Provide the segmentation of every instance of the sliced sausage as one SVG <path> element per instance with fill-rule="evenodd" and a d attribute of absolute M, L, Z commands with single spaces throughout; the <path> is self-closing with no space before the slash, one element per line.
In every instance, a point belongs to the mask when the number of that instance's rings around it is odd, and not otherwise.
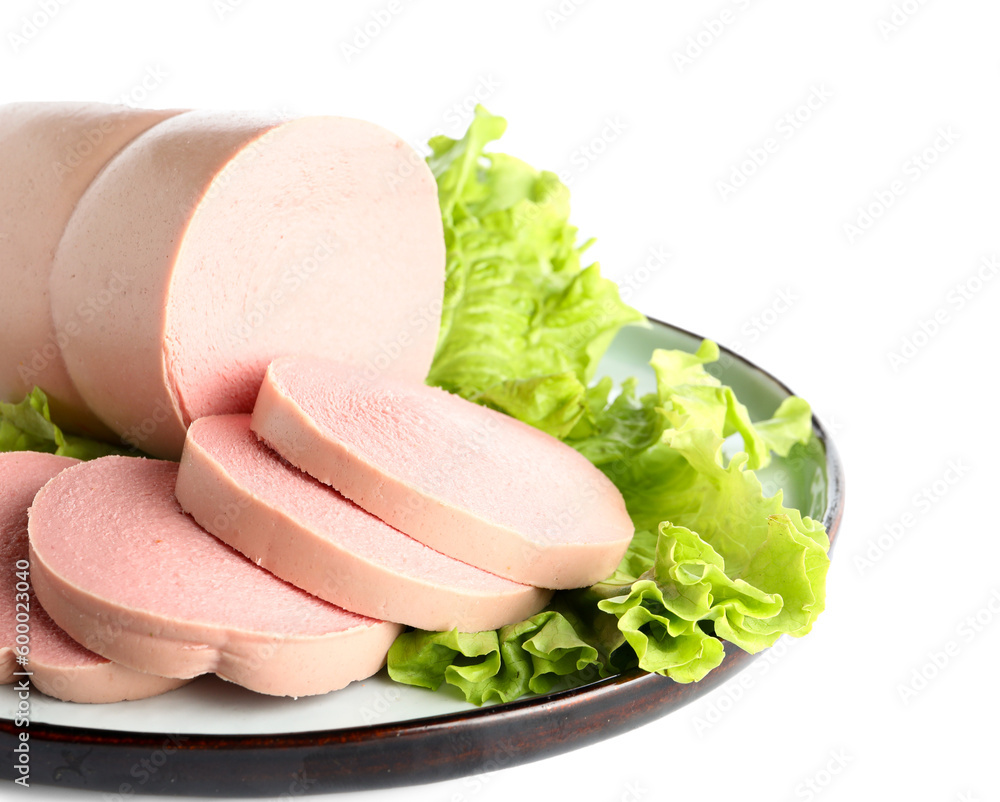
<path fill-rule="evenodd" d="M 41 692 L 64 701 L 102 703 L 145 698 L 163 693 L 184 684 L 186 680 L 165 678 L 134 671 L 97 655 L 78 643 L 54 623 L 39 603 L 32 589 L 28 564 L 28 509 L 37 492 L 55 475 L 75 464 L 77 460 L 34 452 L 0 453 L 0 485 L 4 489 L 0 501 L 0 653 L 0 685 L 25 680 L 24 676 L 15 676 L 15 672 L 30 672 L 30 680 Z M 21 646 L 27 646 L 27 665 L 18 665 Z"/>
<path fill-rule="evenodd" d="M 620 493 L 606 477 L 579 453 L 552 437 L 517 420 L 433 387 L 388 377 L 369 378 L 351 366 L 311 357 L 284 357 L 269 366 L 252 418 L 252 429 L 284 458 L 388 523 L 440 552 L 516 581 L 548 588 L 570 588 L 593 584 L 611 575 L 626 550 L 634 530 Z"/>
<path fill-rule="evenodd" d="M 36 497 L 29 516 L 30 563 L 36 593 L 54 621 L 98 653 L 137 670 L 185 679 L 210 672 L 260 693 L 297 696 L 329 692 L 379 670 L 400 626 L 346 612 L 275 577 L 203 530 L 181 510 L 173 494 L 177 473 L 176 463 L 125 457 L 106 457 L 72 467 L 53 478 Z"/>
<path fill-rule="evenodd" d="M 441 554 L 395 529 L 283 460 L 256 437 L 249 427 L 249 415 L 203 417 L 190 426 L 178 474 L 176 494 L 181 506 L 203 527 L 263 567 L 311 593 L 354 612 L 425 629 L 475 631 L 496 628 L 525 619 L 545 607 L 552 592 L 516 583 Z"/>

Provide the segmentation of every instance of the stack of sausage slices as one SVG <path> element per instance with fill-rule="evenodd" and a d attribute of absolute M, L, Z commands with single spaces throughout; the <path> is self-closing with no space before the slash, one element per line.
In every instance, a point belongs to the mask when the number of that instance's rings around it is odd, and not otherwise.
<path fill-rule="evenodd" d="M 0 454 L 0 526 L 5 598 L 23 598 L 24 609 L 0 606 L 0 682 L 12 680 L 19 615 L 30 609 L 32 679 L 41 691 L 70 701 L 101 702 L 155 696 L 209 672 L 265 695 L 298 696 L 326 693 L 376 673 L 402 629 L 478 631 L 514 623 L 544 608 L 554 590 L 591 585 L 613 572 L 634 533 L 622 497 L 608 479 L 575 450 L 528 425 L 425 384 L 440 319 L 444 250 L 434 182 L 422 160 L 394 136 L 368 123 L 337 118 L 291 120 L 206 112 L 139 112 L 86 104 L 25 104 L 0 109 L 0 160 L 24 202 L 0 207 L 0 222 L 24 241 L 3 253 L 17 255 L 28 281 L 24 298 L 0 297 L 0 321 L 33 317 L 0 360 L 0 392 L 11 397 L 35 384 L 50 392 L 57 410 L 77 431 L 116 436 L 161 459 L 110 456 L 86 462 L 28 452 Z M 57 160 L 92 129 L 99 158 L 59 177 Z"/>

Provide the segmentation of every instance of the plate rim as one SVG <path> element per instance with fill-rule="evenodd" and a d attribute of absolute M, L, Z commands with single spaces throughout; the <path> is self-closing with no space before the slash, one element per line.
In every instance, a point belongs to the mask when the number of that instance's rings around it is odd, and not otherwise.
<path fill-rule="evenodd" d="M 562 753 L 634 728 L 676 710 L 717 687 L 748 666 L 755 657 L 724 642 L 726 655 L 721 665 L 700 682 L 682 686 L 666 678 L 637 669 L 566 690 L 467 711 L 429 716 L 389 723 L 285 733 L 251 734 L 184 734 L 177 738 L 176 753 L 188 758 L 167 763 L 163 772 L 145 773 L 148 778 L 136 791 L 140 793 L 274 795 L 289 791 L 289 768 L 299 767 L 301 789 L 294 794 L 397 787 L 437 781 L 525 763 Z M 30 729 L 32 780 L 41 784 L 105 791 L 120 791 L 127 773 L 120 770 L 163 748 L 170 735 L 163 732 L 138 732 L 31 722 Z M 842 520 L 845 499 L 843 466 L 838 450 L 820 420 L 812 414 L 812 431 L 824 448 L 827 479 L 827 504 L 823 519 L 832 547 Z M 795 394 L 787 384 L 748 358 L 720 344 L 720 352 L 744 364 L 790 395 Z M 351 772 L 328 753 L 336 745 L 360 758 L 365 750 L 380 758 L 366 767 L 351 759 Z M 21 728 L 14 728 L 14 719 L 0 718 L 0 751 L 11 754 Z M 92 765 L 87 776 L 66 757 L 68 745 L 86 749 Z M 520 723 L 529 716 L 537 720 L 544 713 L 553 713 L 547 727 L 535 728 L 527 739 Z M 687 329 L 648 316 L 649 323 L 699 341 L 704 337 Z M 625 704 L 629 714 L 598 725 L 589 719 Z M 467 731 L 461 750 L 452 749 L 457 724 Z M 14 779 L 13 761 L 4 761 L 3 779 Z M 502 765 L 495 745 L 505 743 Z M 385 753 L 387 744 L 397 753 L 392 759 Z M 564 725 L 569 715 L 575 726 Z M 538 729 L 549 730 L 540 739 Z"/>

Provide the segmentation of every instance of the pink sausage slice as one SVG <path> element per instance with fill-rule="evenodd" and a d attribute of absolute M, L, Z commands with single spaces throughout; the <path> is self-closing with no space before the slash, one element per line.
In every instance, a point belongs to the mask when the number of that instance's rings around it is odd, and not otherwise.
<path fill-rule="evenodd" d="M 32 505 L 29 522 L 31 572 L 37 595 L 55 622 L 100 654 L 135 669 L 185 679 L 209 672 L 261 693 L 288 697 L 325 693 L 374 674 L 383 664 L 388 649 L 401 627 L 344 611 L 280 580 L 204 531 L 180 509 L 173 494 L 178 467 L 173 463 L 124 457 L 106 457 L 65 470 L 45 486 Z"/>
<path fill-rule="evenodd" d="M 517 622 L 542 610 L 552 593 L 505 579 L 439 553 L 395 529 L 281 459 L 249 429 L 250 415 L 203 417 L 189 427 L 175 492 L 180 505 L 203 527 L 269 571 L 319 597 L 357 613 L 429 630 L 479 631 Z"/>
<path fill-rule="evenodd" d="M 78 204 L 57 252 L 51 286 L 53 315 L 58 327 L 73 317 L 81 301 L 100 292 L 117 275 L 126 286 L 99 312 L 100 321 L 63 345 L 69 374 L 88 405 L 113 430 L 152 456 L 178 459 L 189 422 L 208 415 L 250 412 L 269 361 L 288 352 L 321 355 L 361 365 L 373 375 L 384 372 L 422 381 L 435 349 L 443 293 L 444 241 L 434 178 L 419 156 L 395 135 L 369 122 L 327 116 L 286 120 L 267 115 L 195 111 L 165 121 L 134 141 L 100 175 Z"/>
<path fill-rule="evenodd" d="M 28 508 L 36 494 L 54 475 L 75 464 L 78 460 L 33 452 L 0 453 L 0 487 L 4 488 L 0 502 L 0 650 L 0 685 L 25 680 L 23 676 L 15 676 L 15 672 L 31 672 L 30 680 L 41 692 L 64 701 L 102 703 L 145 698 L 163 693 L 184 684 L 184 680 L 164 678 L 131 670 L 97 655 L 80 645 L 54 623 L 39 603 L 32 589 L 28 564 Z M 28 625 L 28 665 L 17 665 L 18 624 Z"/>
<path fill-rule="evenodd" d="M 0 400 L 18 402 L 37 384 L 47 392 L 55 421 L 77 431 L 110 438 L 114 435 L 91 413 L 71 382 L 59 346 L 91 324 L 107 293 L 119 291 L 113 276 L 89 297 L 80 297 L 55 327 L 50 312 L 49 279 L 57 247 L 74 208 L 90 184 L 113 156 L 139 134 L 178 111 L 153 111 L 96 103 L 18 103 L 0 107 L 0 279 L 4 284 L 0 299 L 0 343 L 4 344 L 0 365 Z"/>
<path fill-rule="evenodd" d="M 371 513 L 440 552 L 519 582 L 556 589 L 589 585 L 610 576 L 626 550 L 634 530 L 621 496 L 612 483 L 579 453 L 554 438 L 516 420 L 436 388 L 386 377 L 372 381 L 352 367 L 310 357 L 287 357 L 275 361 L 268 369 L 252 418 L 252 429 L 288 461 L 337 490 Z"/>

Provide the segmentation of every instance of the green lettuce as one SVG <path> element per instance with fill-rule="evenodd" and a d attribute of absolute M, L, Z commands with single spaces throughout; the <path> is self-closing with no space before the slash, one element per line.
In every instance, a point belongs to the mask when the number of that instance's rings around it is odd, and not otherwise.
<path fill-rule="evenodd" d="M 122 449 L 110 444 L 88 438 L 66 434 L 52 421 L 48 401 L 44 392 L 36 386 L 22 402 L 16 404 L 0 402 L 0 452 L 17 451 L 38 451 L 85 460 L 115 454 L 126 454 L 133 455 L 138 452 Z"/>
<path fill-rule="evenodd" d="M 633 378 L 624 381 L 613 399 L 609 401 L 614 385 L 610 377 L 604 377 L 590 388 L 586 396 L 585 413 L 566 440 L 592 463 L 606 472 L 613 473 L 627 461 L 646 450 L 658 441 L 667 423 L 666 418 L 657 406 L 655 394 L 640 399 L 636 397 L 637 380 Z"/>
<path fill-rule="evenodd" d="M 556 687 L 561 678 L 578 673 L 597 663 L 597 650 L 580 638 L 565 617 L 554 611 L 545 611 L 523 621 L 497 630 L 474 633 L 412 631 L 398 636 L 390 649 L 388 663 L 390 676 L 396 681 L 437 690 L 444 682 L 458 688 L 467 700 L 479 705 L 492 701 L 507 702 L 529 693 L 547 693 Z"/>
<path fill-rule="evenodd" d="M 704 369 L 719 357 L 716 345 L 705 341 L 694 354 L 658 349 L 650 360 L 657 377 L 657 393 L 645 399 L 647 407 L 655 403 L 667 422 L 656 444 L 617 463 L 609 475 L 622 492 L 639 533 L 612 581 L 638 577 L 627 595 L 598 603 L 601 611 L 615 613 L 628 641 L 639 654 L 639 666 L 684 681 L 714 667 L 712 654 L 694 656 L 690 666 L 669 664 L 678 637 L 691 649 L 707 635 L 698 622 L 711 622 L 711 633 L 753 653 L 773 644 L 781 634 L 806 635 L 824 606 L 829 543 L 822 525 L 783 505 L 781 492 L 767 498 L 753 468 L 768 464 L 772 452 L 786 456 L 793 445 L 811 439 L 811 412 L 808 404 L 797 396 L 785 400 L 771 419 L 754 424 L 731 390 Z M 723 438 L 738 433 L 746 449 L 724 461 Z M 654 547 L 650 531 L 658 531 Z"/>
<path fill-rule="evenodd" d="M 617 285 L 601 276 L 597 263 L 584 267 L 580 260 L 589 243 L 577 243 L 577 229 L 569 224 L 569 192 L 554 173 L 537 170 L 514 157 L 499 153 L 484 154 L 484 148 L 503 134 L 507 122 L 479 107 L 464 138 L 457 140 L 442 136 L 431 139 L 428 162 L 437 180 L 447 250 L 446 279 L 440 335 L 428 382 L 513 415 L 559 437 L 567 434 L 583 415 L 586 386 L 608 345 L 622 325 L 645 322 L 644 316 L 621 301 Z"/>
<path fill-rule="evenodd" d="M 523 379 L 506 380 L 482 392 L 473 394 L 473 400 L 499 410 L 559 438 L 567 436 L 574 428 L 585 414 L 587 393 L 585 387 L 576 376 L 570 373 L 562 373 Z"/>

